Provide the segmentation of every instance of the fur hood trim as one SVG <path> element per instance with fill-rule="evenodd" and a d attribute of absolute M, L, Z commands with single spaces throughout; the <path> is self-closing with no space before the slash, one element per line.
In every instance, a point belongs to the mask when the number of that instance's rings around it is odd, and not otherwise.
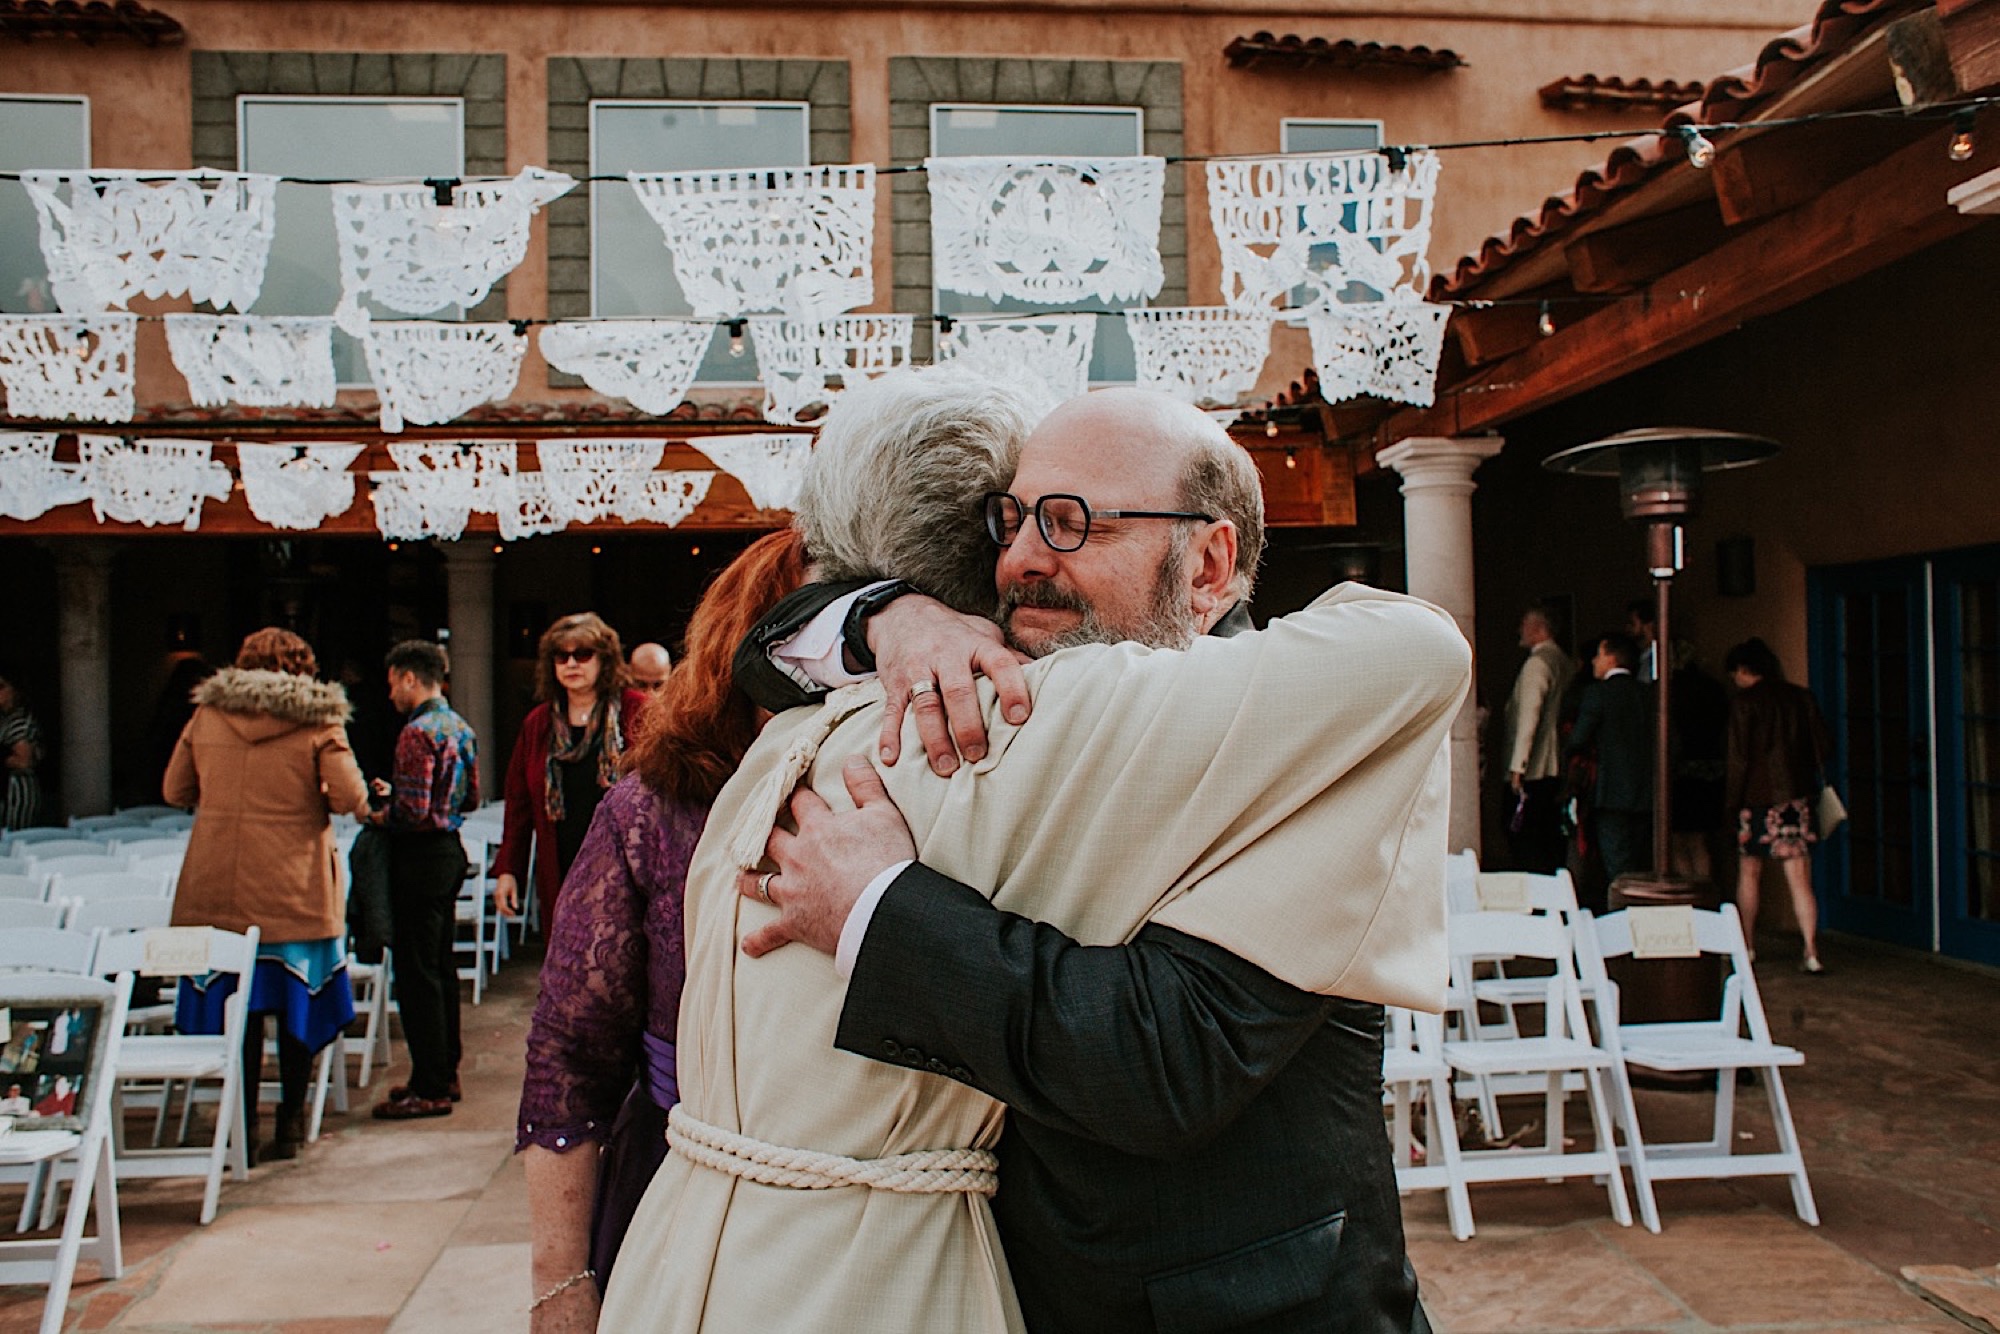
<path fill-rule="evenodd" d="M 263 713 L 286 721 L 303 724 L 346 724 L 353 713 L 344 689 L 338 684 L 278 671 L 222 668 L 193 689 L 193 703 L 234 714 Z"/>

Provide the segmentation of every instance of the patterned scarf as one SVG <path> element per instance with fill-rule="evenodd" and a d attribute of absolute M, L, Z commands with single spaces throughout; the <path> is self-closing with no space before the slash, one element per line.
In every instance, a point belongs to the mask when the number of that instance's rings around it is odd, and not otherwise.
<path fill-rule="evenodd" d="M 597 775 L 600 788 L 609 788 L 618 780 L 625 739 L 623 734 L 621 697 L 615 694 L 599 701 L 584 725 L 579 728 L 569 725 L 567 707 L 558 708 L 551 704 L 551 738 L 545 772 L 545 812 L 551 821 L 559 824 L 565 817 L 565 801 L 560 764 L 580 761 L 600 736 L 602 740 L 598 748 Z"/>

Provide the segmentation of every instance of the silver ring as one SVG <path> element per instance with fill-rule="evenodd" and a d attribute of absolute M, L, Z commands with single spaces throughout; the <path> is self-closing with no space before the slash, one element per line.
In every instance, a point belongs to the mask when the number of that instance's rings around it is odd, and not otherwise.
<path fill-rule="evenodd" d="M 773 871 L 764 873 L 760 877 L 757 884 L 757 895 L 768 905 L 775 906 L 769 892 L 769 884 L 778 872 Z"/>
<path fill-rule="evenodd" d="M 938 688 L 935 680 L 924 680 L 913 685 L 909 691 L 908 702 L 912 705 L 920 696 L 936 693 Z"/>

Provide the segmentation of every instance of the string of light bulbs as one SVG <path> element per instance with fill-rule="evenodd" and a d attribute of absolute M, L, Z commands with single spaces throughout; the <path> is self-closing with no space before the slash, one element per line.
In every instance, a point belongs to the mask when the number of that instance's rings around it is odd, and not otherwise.
<path fill-rule="evenodd" d="M 1769 130 L 1852 120 L 1950 121 L 1951 130 L 1946 149 L 1953 161 L 1968 160 L 1975 149 L 1976 113 L 2000 102 L 2000 95 L 1980 95 L 1914 107 L 1856 108 L 1759 119 L 1685 123 L 1648 130 L 1615 129 L 1390 145 L 1351 150 L 1352 155 L 1376 153 L 1395 161 L 1417 151 L 1441 152 L 1649 138 L 1676 138 L 1688 153 L 1691 165 L 1703 169 L 1712 163 L 1715 147 L 1710 135 Z M 467 179 L 447 177 L 306 177 L 277 174 L 279 183 L 314 186 L 423 184 L 436 191 L 440 205 L 451 204 L 451 190 Z M 1164 161 L 1171 164 L 1328 157 L 1340 154 L 1300 151 L 1166 155 Z M 914 174 L 928 170 L 923 161 L 876 166 L 877 175 Z M 625 183 L 627 174 L 592 174 L 573 178 L 583 183 Z M 168 179 L 184 173 L 163 171 L 156 174 L 119 171 L 137 180 Z M 0 171 L 0 181 L 20 181 L 22 171 Z M 88 175 L 89 167 L 72 169 Z"/>

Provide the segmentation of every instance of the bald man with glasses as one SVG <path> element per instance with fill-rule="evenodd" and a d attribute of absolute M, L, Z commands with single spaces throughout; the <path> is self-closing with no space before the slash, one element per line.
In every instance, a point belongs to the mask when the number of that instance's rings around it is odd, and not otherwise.
<path fill-rule="evenodd" d="M 1442 956 L 1442 865 L 1441 782 L 1377 801 L 1358 755 L 1353 769 L 1301 803 L 1359 798 L 1278 875 L 1219 903 L 1212 887 L 1171 897 L 1123 944 L 1087 946 L 1062 929 L 996 907 L 990 885 L 964 885 L 921 862 L 902 816 L 880 785 L 853 787 L 857 808 L 837 810 L 804 789 L 791 807 L 799 829 L 772 834 L 773 875 L 746 877 L 741 889 L 782 913 L 743 944 L 754 955 L 797 941 L 829 954 L 848 983 L 835 1045 L 860 1057 L 942 1073 L 1008 1104 L 994 1212 L 1029 1331 L 1348 1331 L 1389 1334 L 1428 1328 L 1404 1250 L 1398 1201 L 1380 1110 L 1381 1000 L 1443 985 L 1418 956 Z M 958 615 L 893 583 L 851 590 L 800 629 L 813 599 L 791 606 L 750 638 L 738 669 L 767 708 L 800 702 L 781 679 L 842 686 L 878 656 L 888 704 L 878 743 L 885 764 L 900 755 L 903 708 L 913 710 L 932 767 L 943 776 L 986 760 L 989 742 L 976 676 L 992 677 L 1002 715 L 1017 725 L 1030 707 L 1019 663 L 1079 645 L 1130 642 L 1178 650 L 1252 629 L 1246 608 L 1263 536 L 1255 470 L 1199 415 L 1156 394 L 1104 390 L 1058 408 L 1028 440 L 1009 490 L 985 495 L 980 516 L 997 551 L 998 626 Z M 1446 668 L 1414 658 L 1360 675 L 1234 680 L 1212 702 L 1225 710 L 1268 699 L 1282 731 L 1286 696 L 1318 713 L 1317 690 L 1348 694 L 1380 764 L 1395 765 L 1435 742 L 1387 725 L 1395 669 L 1423 682 Z M 1236 751 L 1199 788 L 1129 812 L 1134 869 L 1175 823 L 1174 802 L 1199 819 L 1249 794 L 1231 781 Z M 1051 761 L 1040 780 L 1059 789 L 1090 765 L 1095 728 L 1076 720 L 1074 773 Z M 1336 928 L 1316 915 L 1368 903 L 1372 924 Z M 1437 682 L 1438 702 L 1454 707 L 1464 679 Z M 1385 868 L 1367 848 L 1409 838 Z M 1157 746 L 1177 744 L 1172 717 L 1162 717 Z M 1359 641 L 1349 673 L 1374 660 Z M 1045 823 L 1024 838 L 1063 838 Z"/>

